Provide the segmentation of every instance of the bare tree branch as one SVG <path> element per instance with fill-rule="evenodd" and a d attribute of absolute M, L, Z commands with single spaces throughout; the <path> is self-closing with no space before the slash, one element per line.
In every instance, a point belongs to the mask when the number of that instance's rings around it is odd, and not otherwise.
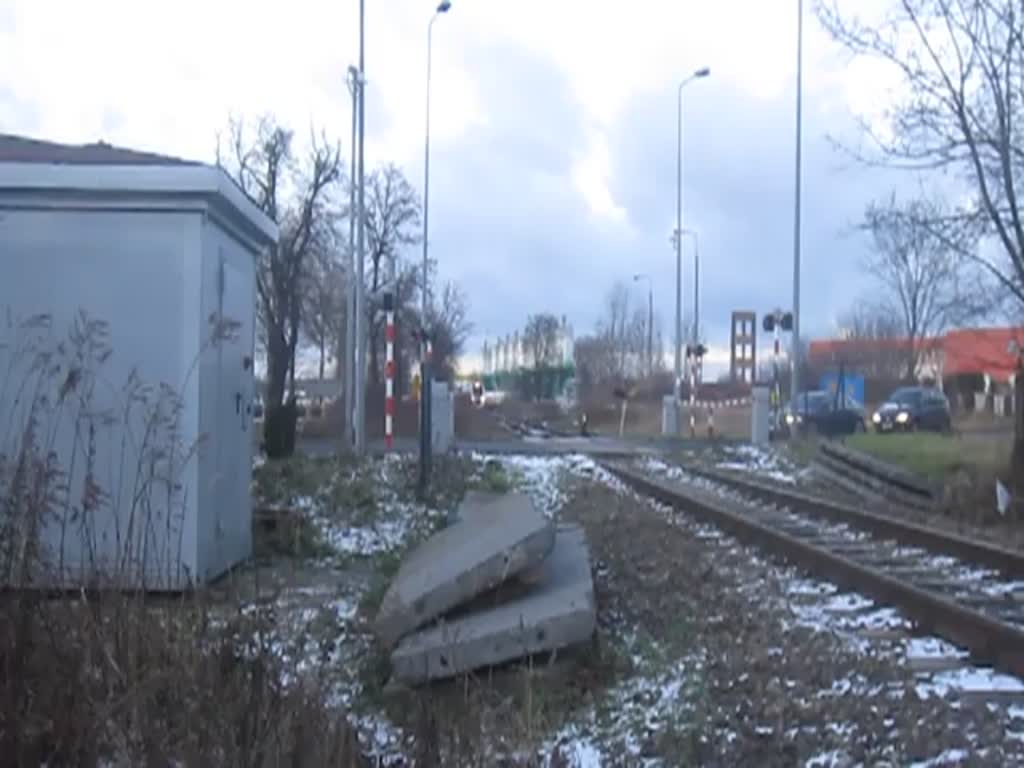
<path fill-rule="evenodd" d="M 232 120 L 229 126 L 232 154 L 230 171 L 239 186 L 261 210 L 278 223 L 281 233 L 278 245 L 261 258 L 257 270 L 258 315 L 263 326 L 268 366 L 266 401 L 269 409 L 283 405 L 289 371 L 294 382 L 295 353 L 300 336 L 303 314 L 303 295 L 314 251 L 331 248 L 338 213 L 332 206 L 331 192 L 342 177 L 340 149 L 325 142 L 313 142 L 303 170 L 295 160 L 292 147 L 292 133 L 276 123 L 271 116 L 258 120 L 254 136 L 250 137 L 242 121 Z"/>

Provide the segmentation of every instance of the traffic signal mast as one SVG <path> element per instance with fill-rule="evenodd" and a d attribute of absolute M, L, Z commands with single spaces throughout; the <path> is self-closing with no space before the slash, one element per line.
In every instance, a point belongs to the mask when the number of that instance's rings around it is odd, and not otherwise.
<path fill-rule="evenodd" d="M 771 313 L 766 314 L 763 318 L 763 328 L 765 332 L 774 332 L 773 358 L 772 356 L 773 377 L 772 386 L 770 392 L 770 400 L 773 424 L 777 430 L 781 423 L 781 384 L 779 376 L 779 359 L 781 354 L 780 331 L 793 331 L 793 314 L 777 308 Z"/>

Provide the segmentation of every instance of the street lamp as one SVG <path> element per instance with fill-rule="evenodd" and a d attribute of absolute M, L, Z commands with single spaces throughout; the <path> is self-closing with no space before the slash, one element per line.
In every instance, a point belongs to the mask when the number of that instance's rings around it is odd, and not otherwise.
<path fill-rule="evenodd" d="M 694 242 L 694 295 L 693 324 L 691 336 L 694 346 L 699 342 L 700 304 L 700 270 L 699 237 L 697 230 L 683 228 L 683 236 L 688 235 L 692 237 Z"/>
<path fill-rule="evenodd" d="M 449 12 L 452 3 L 448 0 L 443 0 L 437 7 L 428 25 L 427 67 L 426 82 L 426 110 L 424 186 L 423 227 L 423 284 L 422 307 L 423 324 L 426 324 L 428 305 L 428 286 L 429 282 L 428 263 L 429 201 L 430 133 L 430 96 L 432 53 L 432 31 L 434 23 L 440 15 Z"/>
<path fill-rule="evenodd" d="M 683 120 L 683 89 L 691 81 L 708 77 L 710 73 L 709 67 L 702 67 L 680 82 L 678 89 L 678 124 L 677 147 L 677 217 L 675 233 L 676 261 L 676 313 L 674 375 L 675 382 L 674 392 L 678 400 L 680 382 L 682 371 L 681 353 L 682 341 L 682 270 L 681 266 L 682 238 L 682 210 L 683 206 L 682 195 L 683 136 L 682 132 Z"/>
<path fill-rule="evenodd" d="M 430 342 L 427 336 L 427 324 L 429 281 L 429 261 L 428 257 L 429 239 L 429 177 L 430 145 L 430 95 L 432 52 L 432 32 L 434 23 L 440 15 L 448 12 L 452 6 L 450 0 L 441 0 L 428 24 L 426 92 L 425 147 L 424 178 L 423 231 L 423 261 L 422 312 L 421 325 L 424 332 L 422 341 L 420 408 L 420 436 L 419 489 L 421 497 L 425 496 L 429 481 L 431 466 L 431 379 L 429 353 Z"/>
<path fill-rule="evenodd" d="M 649 274 L 635 274 L 632 281 L 637 282 L 641 280 L 646 280 L 648 284 L 648 324 L 647 353 L 648 375 L 652 376 L 654 371 L 653 356 L 653 282 Z"/>
<path fill-rule="evenodd" d="M 348 285 L 347 289 L 346 312 L 345 364 L 343 368 L 345 421 L 348 436 L 347 448 L 354 450 L 357 446 L 356 434 L 355 394 L 357 390 L 355 378 L 356 362 L 356 306 L 358 299 L 358 283 L 353 277 L 356 273 L 356 225 L 357 215 L 349 215 L 349 251 L 347 263 Z M 356 147 L 359 139 L 358 128 L 359 104 L 362 81 L 360 70 L 351 65 L 348 69 L 348 83 L 352 97 L 352 132 L 351 147 Z M 357 154 L 354 150 L 351 157 L 350 185 L 350 211 L 357 212 L 357 181 L 358 177 Z"/>
<path fill-rule="evenodd" d="M 358 178 L 356 238 L 357 251 L 356 260 L 356 299 L 354 325 L 355 338 L 354 343 L 355 427 L 355 446 L 357 455 L 363 455 L 366 449 L 365 410 L 365 367 L 366 353 L 364 274 L 366 247 L 365 218 L 365 88 L 366 79 L 365 58 L 365 0 L 359 0 L 359 55 L 357 92 L 358 96 L 358 143 L 356 168 Z"/>
<path fill-rule="evenodd" d="M 793 278 L 793 320 L 791 366 L 791 397 L 794 413 L 796 410 L 796 400 L 800 385 L 800 286 L 801 242 L 801 185 L 802 113 L 802 38 L 803 0 L 798 0 L 797 52 L 796 115 L 795 143 L 794 247 Z"/>

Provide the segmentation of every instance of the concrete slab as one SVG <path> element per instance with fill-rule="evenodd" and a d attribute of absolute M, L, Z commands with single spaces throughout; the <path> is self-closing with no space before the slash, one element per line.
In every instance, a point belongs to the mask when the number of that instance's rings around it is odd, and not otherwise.
<path fill-rule="evenodd" d="M 567 525 L 559 528 L 554 549 L 544 563 L 543 579 L 522 595 L 493 607 L 462 615 L 404 638 L 391 655 L 394 678 L 398 681 L 410 685 L 454 676 L 528 655 L 554 650 L 588 640 L 596 628 L 596 610 L 588 550 L 582 528 Z"/>
<path fill-rule="evenodd" d="M 498 492 L 478 490 L 468 490 L 456 509 L 448 514 L 448 524 L 453 525 L 466 520 L 479 518 L 480 514 L 490 505 L 499 501 L 508 494 Z"/>
<path fill-rule="evenodd" d="M 511 493 L 465 509 L 463 519 L 437 533 L 413 551 L 403 563 L 383 599 L 375 623 L 375 630 L 382 641 L 390 648 L 403 636 L 472 598 L 494 587 L 518 573 L 543 561 L 553 549 L 555 537 L 555 525 L 523 494 Z"/>

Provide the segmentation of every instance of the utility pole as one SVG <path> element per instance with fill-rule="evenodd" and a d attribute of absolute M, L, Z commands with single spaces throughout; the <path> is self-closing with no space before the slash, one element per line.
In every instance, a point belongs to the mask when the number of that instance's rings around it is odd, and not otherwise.
<path fill-rule="evenodd" d="M 653 377 L 654 371 L 653 340 L 653 285 L 649 283 L 648 302 L 649 306 L 648 321 L 647 356 L 648 362 L 648 375 Z"/>

